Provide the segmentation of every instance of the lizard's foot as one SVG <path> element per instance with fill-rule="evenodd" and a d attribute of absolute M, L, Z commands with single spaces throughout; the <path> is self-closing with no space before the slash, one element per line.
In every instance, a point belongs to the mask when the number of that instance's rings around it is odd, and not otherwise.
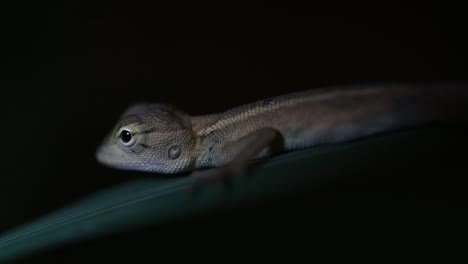
<path fill-rule="evenodd" d="M 189 189 L 192 192 L 197 190 L 201 184 L 204 184 L 216 182 L 225 182 L 233 175 L 243 173 L 249 166 L 249 162 L 258 154 L 269 146 L 276 148 L 279 146 L 283 146 L 284 141 L 280 133 L 274 128 L 265 127 L 257 130 L 244 137 L 240 143 L 231 145 L 231 147 L 235 146 L 234 150 L 229 148 L 225 149 L 226 153 L 231 153 L 233 150 L 236 154 L 228 166 L 202 171 L 197 171 L 192 174 L 192 183 Z"/>
<path fill-rule="evenodd" d="M 232 176 L 237 175 L 244 174 L 246 168 L 242 167 L 238 166 L 226 166 L 228 167 L 223 167 L 211 169 L 196 171 L 192 173 L 191 178 L 191 182 L 189 186 L 189 193 L 193 193 L 200 189 L 201 187 L 212 184 L 220 184 L 228 185 L 229 180 Z"/>

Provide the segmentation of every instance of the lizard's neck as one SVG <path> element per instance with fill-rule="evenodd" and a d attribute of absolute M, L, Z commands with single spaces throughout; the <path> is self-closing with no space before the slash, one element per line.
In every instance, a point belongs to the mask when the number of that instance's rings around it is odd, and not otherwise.
<path fill-rule="evenodd" d="M 201 131 L 207 130 L 206 129 L 206 128 L 211 126 L 212 125 L 218 120 L 219 120 L 221 114 L 211 114 L 209 115 L 192 116 L 191 115 L 190 120 L 192 127 L 193 133 L 196 135 L 200 135 Z"/>
<path fill-rule="evenodd" d="M 192 157 L 194 161 L 193 165 L 197 168 L 201 168 L 207 166 L 211 166 L 209 151 L 210 147 L 210 141 L 207 135 L 202 135 L 202 131 L 204 131 L 211 126 L 216 123 L 220 119 L 222 114 L 220 113 L 218 114 L 214 114 L 195 116 L 190 116 L 190 122 L 194 140 L 194 144 Z"/>

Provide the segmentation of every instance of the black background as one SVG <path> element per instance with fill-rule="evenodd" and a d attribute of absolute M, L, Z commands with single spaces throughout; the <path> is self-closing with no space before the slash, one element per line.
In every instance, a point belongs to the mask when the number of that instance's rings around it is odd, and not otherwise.
<path fill-rule="evenodd" d="M 378 81 L 418 81 L 467 80 L 466 16 L 461 7 L 417 6 L 390 4 L 377 7 L 334 4 L 326 7 L 315 4 L 301 5 L 283 2 L 241 4 L 228 2 L 208 3 L 181 3 L 157 1 L 114 1 L 110 2 L 72 1 L 57 3 L 39 1 L 35 3 L 2 2 L 1 27 L 1 125 L 0 232 L 16 226 L 95 191 L 129 179 L 136 173 L 111 170 L 98 165 L 94 159 L 95 148 L 121 112 L 129 104 L 140 101 L 171 103 L 192 114 L 202 114 L 224 110 L 239 104 L 282 93 L 330 85 Z"/>

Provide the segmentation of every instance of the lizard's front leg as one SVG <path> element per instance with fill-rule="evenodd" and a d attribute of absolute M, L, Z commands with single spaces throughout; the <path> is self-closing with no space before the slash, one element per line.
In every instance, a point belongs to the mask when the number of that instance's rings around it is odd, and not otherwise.
<path fill-rule="evenodd" d="M 281 140 L 281 136 L 278 130 L 269 127 L 265 128 L 262 128 L 255 131 L 242 138 L 242 142 L 235 142 L 226 147 L 222 150 L 225 155 L 232 156 L 232 158 L 228 165 L 222 167 L 206 170 L 196 171 L 191 175 L 192 179 L 189 190 L 192 192 L 198 189 L 201 185 L 218 182 L 226 180 L 230 176 L 242 172 L 246 169 L 248 162 L 257 156 L 262 151 L 272 146 L 277 142 Z"/>

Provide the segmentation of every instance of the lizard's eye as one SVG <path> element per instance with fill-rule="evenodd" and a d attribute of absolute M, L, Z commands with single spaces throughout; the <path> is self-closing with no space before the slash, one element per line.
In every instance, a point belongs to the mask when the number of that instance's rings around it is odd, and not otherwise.
<path fill-rule="evenodd" d="M 120 137 L 123 142 L 126 143 L 130 142 L 132 138 L 132 133 L 131 135 L 130 131 L 126 130 L 122 130 L 120 134 Z"/>
<path fill-rule="evenodd" d="M 124 129 L 120 131 L 119 137 L 123 145 L 129 147 L 135 144 L 136 141 L 134 136 L 129 130 L 125 129 Z"/>

